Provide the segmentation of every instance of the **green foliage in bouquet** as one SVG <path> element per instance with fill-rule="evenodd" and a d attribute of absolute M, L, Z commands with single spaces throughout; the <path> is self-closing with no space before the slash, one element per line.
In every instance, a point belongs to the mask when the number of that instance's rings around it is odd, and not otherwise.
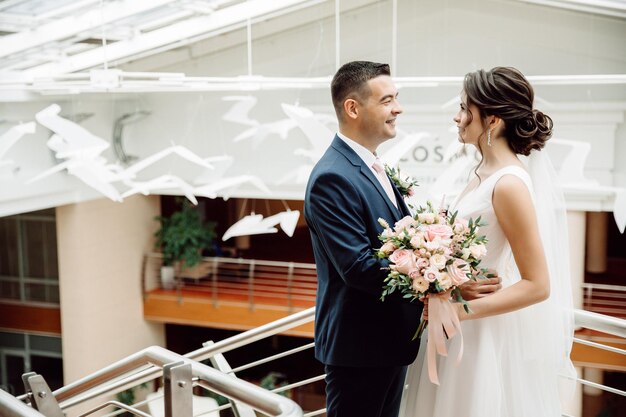
<path fill-rule="evenodd" d="M 384 168 L 386 173 L 394 184 L 400 193 L 404 197 L 409 197 L 413 196 L 414 192 L 414 187 L 418 187 L 418 181 L 408 175 L 403 177 L 400 173 L 400 167 L 393 168 L 385 164 Z"/>

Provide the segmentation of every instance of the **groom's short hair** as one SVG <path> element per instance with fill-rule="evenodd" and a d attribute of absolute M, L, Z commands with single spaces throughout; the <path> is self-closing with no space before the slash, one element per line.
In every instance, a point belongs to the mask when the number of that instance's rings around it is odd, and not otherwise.
<path fill-rule="evenodd" d="M 360 101 L 367 99 L 371 92 L 367 84 L 369 80 L 383 75 L 390 76 L 390 69 L 388 64 L 379 63 L 367 61 L 353 61 L 345 64 L 337 71 L 332 80 L 331 85 L 331 95 L 336 114 L 340 122 L 343 120 L 343 104 L 347 98 L 351 98 Z"/>

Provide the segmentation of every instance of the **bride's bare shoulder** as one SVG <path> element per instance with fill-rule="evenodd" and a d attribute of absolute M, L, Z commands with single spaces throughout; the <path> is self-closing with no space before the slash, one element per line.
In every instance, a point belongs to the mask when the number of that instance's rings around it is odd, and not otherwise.
<path fill-rule="evenodd" d="M 507 174 L 499 178 L 493 189 L 492 201 L 495 213 L 499 217 L 504 216 L 508 217 L 511 216 L 515 217 L 520 216 L 534 218 L 534 206 L 531 194 L 527 184 L 520 176 L 516 175 Z"/>

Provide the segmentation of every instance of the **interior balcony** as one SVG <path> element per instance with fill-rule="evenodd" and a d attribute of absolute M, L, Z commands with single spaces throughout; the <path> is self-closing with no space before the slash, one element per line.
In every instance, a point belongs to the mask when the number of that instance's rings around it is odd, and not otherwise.
<path fill-rule="evenodd" d="M 171 284 L 163 284 L 160 279 L 161 257 L 158 253 L 145 255 L 143 284 L 144 292 L 144 316 L 146 320 L 164 323 L 199 326 L 242 331 L 248 330 L 315 306 L 316 278 L 315 264 L 213 257 L 204 258 L 198 266 L 186 271 L 176 270 L 176 277 Z M 614 351 L 598 349 L 593 343 L 601 343 L 618 350 L 626 350 L 626 339 L 590 329 L 578 328 L 575 335 L 582 343 L 575 343 L 572 353 L 573 362 L 578 366 L 626 372 L 626 356 Z M 626 319 L 626 288 L 616 285 L 584 283 L 585 310 Z M 286 330 L 281 334 L 309 338 L 313 338 L 313 321 L 303 325 Z"/>
<path fill-rule="evenodd" d="M 177 266 L 173 282 L 164 284 L 161 280 L 161 272 L 162 260 L 159 254 L 147 254 L 144 260 L 143 286 L 144 292 L 144 316 L 146 320 L 165 323 L 200 326 L 224 329 L 245 331 L 309 308 L 314 307 L 317 286 L 315 264 L 215 257 L 205 258 L 193 268 L 181 271 Z M 287 330 L 284 335 L 313 338 L 313 322 Z"/>

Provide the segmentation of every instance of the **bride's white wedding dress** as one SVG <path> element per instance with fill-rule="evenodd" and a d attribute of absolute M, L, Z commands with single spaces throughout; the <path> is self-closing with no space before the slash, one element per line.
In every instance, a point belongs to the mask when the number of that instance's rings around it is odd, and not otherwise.
<path fill-rule="evenodd" d="M 457 365 L 456 360 L 461 341 L 458 335 L 448 342 L 448 356 L 437 358 L 440 386 L 430 383 L 425 357 L 427 332 L 424 332 L 418 357 L 407 373 L 407 384 L 402 403 L 400 417 L 558 417 L 562 416 L 558 375 L 571 370 L 571 362 L 563 357 L 567 348 L 554 333 L 571 330 L 563 330 L 563 317 L 555 314 L 554 305 L 549 300 L 520 310 L 497 316 L 461 322 L 464 350 L 461 362 Z M 507 166 L 497 171 L 480 183 L 476 189 L 461 197 L 451 207 L 451 211 L 458 210 L 458 216 L 468 219 L 481 217 L 487 225 L 479 229 L 479 235 L 485 234 L 488 239 L 488 252 L 481 262 L 481 266 L 496 269 L 501 277 L 503 288 L 512 285 L 521 279 L 515 264 L 510 246 L 497 220 L 492 204 L 492 195 L 496 182 L 505 175 L 513 175 L 523 180 L 534 196 L 533 183 L 527 171 L 517 166 Z"/>

